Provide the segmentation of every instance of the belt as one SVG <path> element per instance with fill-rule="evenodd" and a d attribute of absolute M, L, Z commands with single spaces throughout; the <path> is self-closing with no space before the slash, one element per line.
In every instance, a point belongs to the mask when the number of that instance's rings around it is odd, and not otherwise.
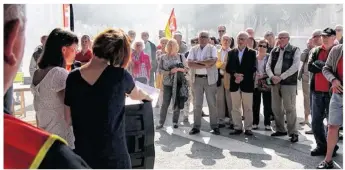
<path fill-rule="evenodd" d="M 195 74 L 195 77 L 202 78 L 207 78 L 207 75 L 201 75 Z"/>

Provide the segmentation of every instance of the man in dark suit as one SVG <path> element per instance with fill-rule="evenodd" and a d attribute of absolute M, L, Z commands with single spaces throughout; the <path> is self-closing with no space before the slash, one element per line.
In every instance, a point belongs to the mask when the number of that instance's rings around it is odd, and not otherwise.
<path fill-rule="evenodd" d="M 249 37 L 248 33 L 244 32 L 240 32 L 237 37 L 237 41 L 238 47 L 233 49 L 229 51 L 228 56 L 228 61 L 226 67 L 226 71 L 231 75 L 230 82 L 230 89 L 232 101 L 232 109 L 231 114 L 233 119 L 234 127 L 234 131 L 229 134 L 232 135 L 238 135 L 242 133 L 244 127 L 245 135 L 252 136 L 253 134 L 251 130 L 252 129 L 253 117 L 252 105 L 253 101 L 254 81 L 254 74 L 256 71 L 256 53 L 254 50 L 247 48 L 247 41 Z M 245 118 L 243 128 L 242 120 L 241 116 L 242 116 L 241 110 L 243 105 L 243 115 Z"/>

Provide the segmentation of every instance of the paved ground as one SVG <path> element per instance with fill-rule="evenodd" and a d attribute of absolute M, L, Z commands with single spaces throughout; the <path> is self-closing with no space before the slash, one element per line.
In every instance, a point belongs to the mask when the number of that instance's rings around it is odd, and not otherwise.
<path fill-rule="evenodd" d="M 169 114 L 164 128 L 155 132 L 155 144 L 156 154 L 155 169 L 197 169 L 212 168 L 221 169 L 234 168 L 239 169 L 244 168 L 248 169 L 255 168 L 297 169 L 313 169 L 324 157 L 310 157 L 310 151 L 315 145 L 315 141 L 313 135 L 305 135 L 305 131 L 311 129 L 307 126 L 299 127 L 300 136 L 300 140 L 297 144 L 292 144 L 288 141 L 288 137 L 282 137 L 274 138 L 270 137 L 271 132 L 260 130 L 254 131 L 254 137 L 247 137 L 243 135 L 239 136 L 229 136 L 230 129 L 222 128 L 220 137 L 209 133 L 210 129 L 208 125 L 208 117 L 204 117 L 202 123 L 202 132 L 198 135 L 192 136 L 188 135 L 193 119 L 190 114 L 190 124 L 181 124 L 178 129 L 171 129 L 171 114 Z M 26 120 L 34 120 L 35 116 L 32 103 L 32 96 L 30 92 L 26 92 L 26 104 L 27 116 L 22 118 Z M 298 122 L 302 121 L 303 117 L 303 102 L 302 93 L 299 89 L 297 103 Z M 341 140 L 339 143 L 340 148 L 338 154 L 335 160 L 339 167 L 343 167 L 343 145 Z M 155 124 L 158 120 L 159 114 L 159 109 L 154 108 Z M 208 115 L 208 109 L 205 101 L 204 110 Z M 263 129 L 263 123 L 261 120 L 259 128 Z"/>

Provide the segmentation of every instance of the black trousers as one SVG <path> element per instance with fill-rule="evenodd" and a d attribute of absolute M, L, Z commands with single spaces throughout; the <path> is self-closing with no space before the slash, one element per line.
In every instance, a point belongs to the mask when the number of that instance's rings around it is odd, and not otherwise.
<path fill-rule="evenodd" d="M 264 119 L 264 125 L 266 126 L 271 124 L 271 116 L 273 116 L 271 97 L 271 91 L 261 91 L 257 88 L 254 89 L 253 98 L 253 125 L 259 125 L 260 118 L 260 114 L 261 96 L 263 100 Z"/>

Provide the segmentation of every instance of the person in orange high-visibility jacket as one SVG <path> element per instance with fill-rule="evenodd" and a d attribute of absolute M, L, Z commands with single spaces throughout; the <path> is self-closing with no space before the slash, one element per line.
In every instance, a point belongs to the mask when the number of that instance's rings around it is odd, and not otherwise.
<path fill-rule="evenodd" d="M 90 167 L 86 163 L 67 146 L 65 141 L 59 137 L 51 134 L 41 129 L 37 128 L 10 115 L 11 105 L 5 102 L 4 109 L 4 169 L 39 169 L 73 169 L 80 168 L 85 169 Z M 25 5 L 19 4 L 5 4 L 4 7 L 4 92 L 6 93 L 12 85 L 19 66 L 22 60 L 25 43 L 25 28 L 26 22 Z M 13 100 L 9 96 L 6 100 Z"/>

